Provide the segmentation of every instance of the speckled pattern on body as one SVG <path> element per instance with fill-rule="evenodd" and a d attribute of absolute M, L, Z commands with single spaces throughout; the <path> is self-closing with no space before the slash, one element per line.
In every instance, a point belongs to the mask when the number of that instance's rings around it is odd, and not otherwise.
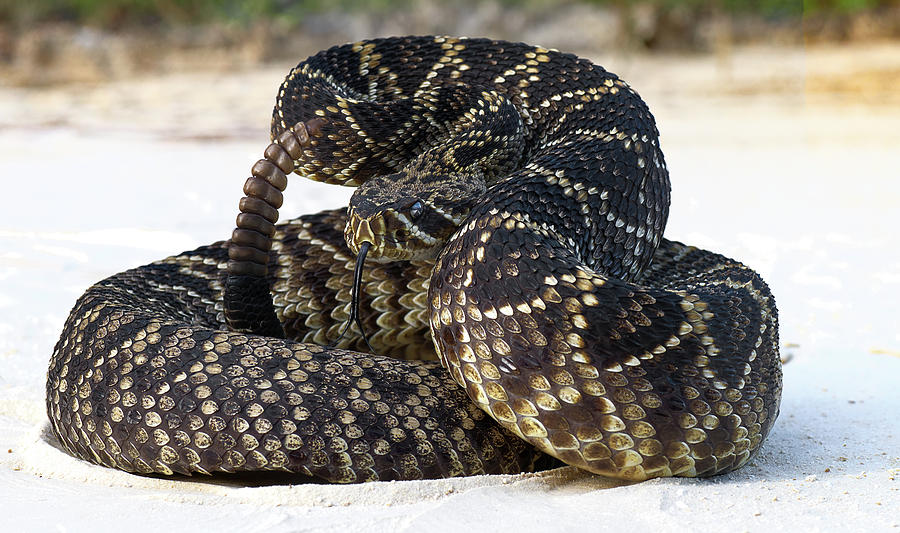
<path fill-rule="evenodd" d="M 297 125 L 321 119 L 287 164 L 266 152 L 267 160 L 315 180 L 357 186 L 363 197 L 352 208 L 327 211 L 264 229 L 265 283 L 284 339 L 227 330 L 224 298 L 230 243 L 218 243 L 110 277 L 89 289 L 76 303 L 51 358 L 46 401 L 53 431 L 71 454 L 103 465 L 144 474 L 283 470 L 338 483 L 528 471 L 549 463 L 542 452 L 598 474 L 632 480 L 664 476 L 708 476 L 741 467 L 757 451 L 777 418 L 781 389 L 776 307 L 767 286 L 754 271 L 725 257 L 662 239 L 669 202 L 669 181 L 653 117 L 640 97 L 616 76 L 581 58 L 527 45 L 478 39 L 408 37 L 354 43 L 323 51 L 292 69 L 279 93 L 271 128 L 276 144 Z M 454 217 L 451 207 L 437 207 L 424 178 L 420 193 L 430 213 L 417 225 L 401 213 L 367 214 L 365 200 L 387 194 L 392 174 L 438 176 L 463 192 L 483 191 L 466 204 L 460 230 L 434 237 L 427 221 Z M 362 281 L 360 317 L 376 355 L 369 354 L 357 328 L 331 348 L 349 317 L 357 236 L 375 240 L 402 232 L 405 239 L 437 239 L 437 259 L 409 258 L 367 265 Z M 387 239 L 379 252 L 387 259 L 397 243 Z M 482 181 L 473 189 L 462 176 L 470 173 Z"/>

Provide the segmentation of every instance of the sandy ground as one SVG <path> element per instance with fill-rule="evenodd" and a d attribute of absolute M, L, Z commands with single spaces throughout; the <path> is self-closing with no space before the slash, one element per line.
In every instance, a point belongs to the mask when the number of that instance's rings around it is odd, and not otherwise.
<path fill-rule="evenodd" d="M 665 479 L 636 484 L 614 482 L 568 468 L 538 474 L 346 486 L 290 485 L 281 480 L 259 480 L 240 487 L 227 480 L 170 480 L 139 477 L 86 464 L 58 451 L 46 436 L 44 385 L 47 360 L 72 303 L 88 285 L 110 274 L 229 235 L 242 182 L 266 143 L 268 117 L 277 86 L 290 65 L 278 65 L 228 75 L 184 74 L 103 85 L 29 90 L 0 88 L 0 169 L 3 203 L 0 226 L 0 529 L 7 531 L 159 531 L 201 526 L 210 531 L 482 530 L 691 530 L 900 530 L 900 395 L 896 392 L 900 371 L 900 257 L 896 235 L 900 217 L 900 147 L 899 44 L 887 44 L 843 49 L 744 49 L 719 57 L 593 56 L 636 86 L 656 114 L 673 183 L 673 205 L 666 235 L 736 257 L 757 268 L 771 285 L 780 310 L 783 354 L 788 358 L 781 416 L 759 455 L 740 472 L 705 480 Z M 293 179 L 286 194 L 285 216 L 345 204 L 350 191 Z"/>

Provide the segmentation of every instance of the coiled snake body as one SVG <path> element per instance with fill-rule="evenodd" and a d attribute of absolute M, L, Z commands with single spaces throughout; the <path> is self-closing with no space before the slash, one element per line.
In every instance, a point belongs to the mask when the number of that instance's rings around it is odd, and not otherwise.
<path fill-rule="evenodd" d="M 422 478 L 525 471 L 546 465 L 542 452 L 597 474 L 633 480 L 664 476 L 708 476 L 741 467 L 758 450 L 777 417 L 781 391 L 776 308 L 768 288 L 756 273 L 735 261 L 662 238 L 669 202 L 669 183 L 655 124 L 643 100 L 616 76 L 578 57 L 521 44 L 475 39 L 411 37 L 367 41 L 328 49 L 292 69 L 280 91 L 273 118 L 273 143 L 247 183 L 234 238 L 112 276 L 90 288 L 75 304 L 52 356 L 47 383 L 47 406 L 53 432 L 72 455 L 131 472 L 164 474 L 280 470 L 335 482 Z M 326 211 L 274 226 L 287 171 L 319 180 L 358 187 L 350 208 Z M 354 262 L 370 252 L 357 295 L 354 285 Z M 356 295 L 359 325 L 341 337 L 341 328 L 350 320 Z"/>

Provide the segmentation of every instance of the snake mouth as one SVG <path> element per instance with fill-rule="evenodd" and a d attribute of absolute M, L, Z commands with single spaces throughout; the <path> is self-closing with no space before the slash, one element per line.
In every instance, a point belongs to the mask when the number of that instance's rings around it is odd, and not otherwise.
<path fill-rule="evenodd" d="M 383 217 L 377 216 L 366 218 L 359 216 L 355 211 L 351 209 L 348 214 L 348 221 L 344 231 L 345 235 L 345 240 L 351 252 L 359 254 L 364 243 L 368 243 L 367 249 L 373 249 L 376 251 L 382 248 L 384 239 L 386 226 Z"/>
<path fill-rule="evenodd" d="M 351 252 L 360 254 L 363 244 L 367 244 L 371 260 L 382 263 L 401 260 L 410 259 L 410 252 L 412 248 L 407 241 L 403 239 L 397 234 L 389 230 L 389 224 L 383 215 L 377 215 L 370 218 L 363 218 L 351 210 L 345 232 L 345 240 Z"/>

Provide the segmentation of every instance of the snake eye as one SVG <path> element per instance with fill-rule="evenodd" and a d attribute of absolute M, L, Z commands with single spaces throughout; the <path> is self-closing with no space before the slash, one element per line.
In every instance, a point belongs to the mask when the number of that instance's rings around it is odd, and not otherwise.
<path fill-rule="evenodd" d="M 414 220 L 420 217 L 424 210 L 424 206 L 421 201 L 417 200 L 409 207 L 409 214 L 411 219 Z"/>

